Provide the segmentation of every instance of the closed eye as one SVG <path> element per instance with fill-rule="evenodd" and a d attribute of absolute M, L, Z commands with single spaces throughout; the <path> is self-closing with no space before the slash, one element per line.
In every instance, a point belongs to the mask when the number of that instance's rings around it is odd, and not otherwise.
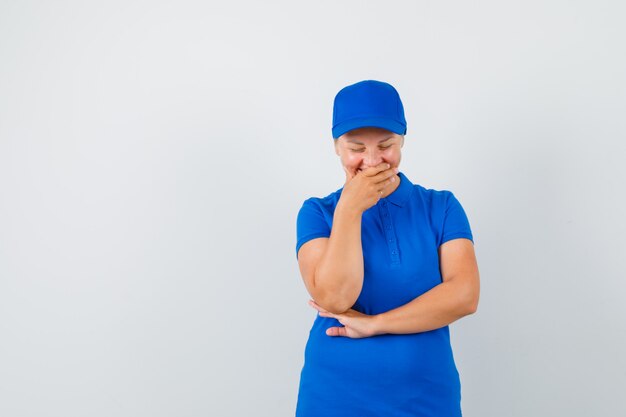
<path fill-rule="evenodd" d="M 359 148 L 361 149 L 349 149 L 353 152 L 357 152 L 359 153 L 364 151 L 365 149 L 363 148 Z M 387 145 L 389 146 L 384 146 L 378 147 L 382 150 L 384 150 L 389 148 L 393 145 Z"/>

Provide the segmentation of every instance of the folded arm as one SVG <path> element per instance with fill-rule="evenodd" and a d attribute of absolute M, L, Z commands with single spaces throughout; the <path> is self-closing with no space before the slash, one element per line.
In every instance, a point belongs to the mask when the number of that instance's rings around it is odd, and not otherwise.
<path fill-rule="evenodd" d="M 479 298 L 479 274 L 473 244 L 469 239 L 460 238 L 447 241 L 439 247 L 440 270 L 443 282 L 430 290 L 404 305 L 373 317 L 375 334 L 401 334 L 425 332 L 443 327 L 465 316 L 476 312 Z"/>
<path fill-rule="evenodd" d="M 328 311 L 335 313 L 342 313 L 348 310 L 356 301 L 362 289 L 364 276 L 364 266 L 361 239 L 361 229 L 362 213 L 343 206 L 340 201 L 335 210 L 330 237 L 313 239 L 302 245 L 298 254 L 299 267 L 307 289 L 309 293 L 316 303 Z"/>

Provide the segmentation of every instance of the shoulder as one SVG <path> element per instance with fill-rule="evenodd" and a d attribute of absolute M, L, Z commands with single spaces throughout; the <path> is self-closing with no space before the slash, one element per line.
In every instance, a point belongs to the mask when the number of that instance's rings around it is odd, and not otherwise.
<path fill-rule="evenodd" d="M 339 190 L 324 197 L 312 197 L 305 199 L 297 215 L 296 227 L 297 231 L 296 257 L 301 246 L 310 240 L 321 237 L 329 237 L 332 226 L 334 212 L 339 196 Z"/>
<path fill-rule="evenodd" d="M 319 230 L 326 230 L 331 228 L 335 209 L 340 196 L 341 189 L 324 197 L 310 197 L 304 200 L 298 212 L 297 217 L 298 234 L 308 234 L 312 229 Z"/>
<path fill-rule="evenodd" d="M 428 206 L 432 208 L 446 207 L 453 200 L 457 200 L 453 192 L 449 190 L 445 189 L 437 189 L 427 188 L 423 186 L 415 183 L 412 195 L 414 199 L 416 199 L 424 203 Z"/>
<path fill-rule="evenodd" d="M 465 238 L 473 241 L 473 236 L 467 215 L 464 209 L 459 201 L 451 190 L 443 189 L 428 189 L 418 184 L 414 191 L 422 200 L 423 207 L 429 219 L 432 229 L 435 233 L 438 247 L 449 240 L 460 238 Z"/>

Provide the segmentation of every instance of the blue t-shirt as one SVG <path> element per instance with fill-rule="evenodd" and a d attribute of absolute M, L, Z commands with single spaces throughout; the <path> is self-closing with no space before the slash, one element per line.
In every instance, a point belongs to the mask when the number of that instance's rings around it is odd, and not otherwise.
<path fill-rule="evenodd" d="M 318 314 L 313 323 L 306 346 L 297 402 L 296 417 L 357 417 L 404 416 L 461 417 L 461 386 L 451 347 L 448 326 L 425 332 L 410 334 L 387 334 L 358 339 L 325 335 L 326 328 L 343 325 L 334 318 L 322 317 Z M 450 191 L 427 189 L 412 182 L 400 171 L 400 183 L 394 192 L 363 213 L 361 235 L 364 263 L 363 287 L 353 309 L 369 315 L 379 314 L 404 305 L 442 282 L 439 266 L 438 247 L 447 241 L 459 238 L 473 239 L 468 219 L 460 203 Z M 343 188 L 323 198 L 310 198 L 304 201 L 297 218 L 296 257 L 301 246 L 311 239 L 330 236 L 335 208 L 342 192 Z"/>

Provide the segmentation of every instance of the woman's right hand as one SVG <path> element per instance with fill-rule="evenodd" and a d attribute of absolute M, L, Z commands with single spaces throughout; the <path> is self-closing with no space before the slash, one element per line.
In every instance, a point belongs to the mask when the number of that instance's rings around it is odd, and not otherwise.
<path fill-rule="evenodd" d="M 343 167 L 346 174 L 346 182 L 342 191 L 339 203 L 346 207 L 358 210 L 361 213 L 376 204 L 385 193 L 387 189 L 396 179 L 397 168 L 393 168 L 387 163 L 382 163 L 374 167 L 370 167 L 354 175 Z"/>

